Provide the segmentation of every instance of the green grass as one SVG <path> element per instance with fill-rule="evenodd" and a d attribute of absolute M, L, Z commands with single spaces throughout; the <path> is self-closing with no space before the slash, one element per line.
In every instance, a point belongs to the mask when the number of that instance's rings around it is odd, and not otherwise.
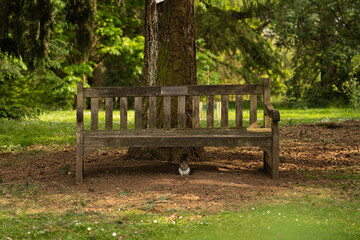
<path fill-rule="evenodd" d="M 111 214 L 95 212 L 90 213 L 69 211 L 65 213 L 32 214 L 20 212 L 0 210 L 0 236 L 4 239 L 10 238 L 15 239 L 117 239 L 122 236 L 126 239 L 227 239 L 244 239 L 249 240 L 266 239 L 319 240 L 332 239 L 337 240 L 346 239 L 353 240 L 360 239 L 360 220 L 357 203 L 337 202 L 327 199 L 326 201 L 310 200 L 296 200 L 292 202 L 275 205 L 246 206 L 242 211 L 232 212 L 221 212 L 216 214 L 187 212 L 177 212 L 176 219 L 168 220 L 173 213 L 161 214 L 150 213 L 138 210 L 134 210 Z"/>
<path fill-rule="evenodd" d="M 19 121 L 2 119 L 0 121 L 0 151 L 8 151 L 21 150 L 26 147 L 34 145 L 59 146 L 70 145 L 75 145 L 75 140 L 76 124 L 75 111 L 53 111 L 44 114 L 35 119 Z M 281 114 L 281 120 L 280 125 L 285 126 L 297 124 L 303 124 L 325 122 L 331 122 L 355 119 L 360 119 L 360 112 L 350 108 L 330 108 L 308 109 L 285 109 L 279 109 Z M 113 120 L 114 124 L 114 129 L 120 129 L 120 123 L 119 111 L 115 111 Z M 105 114 L 102 110 L 99 114 L 99 129 L 105 129 Z M 230 108 L 229 115 L 229 126 L 235 126 L 235 112 L 233 108 Z M 128 111 L 128 123 L 130 128 L 134 128 L 134 110 Z M 85 129 L 90 129 L 90 111 L 85 111 Z M 245 105 L 244 116 L 244 124 L 246 127 L 249 123 L 249 111 Z M 203 118 L 201 121 L 201 126 L 206 128 L 206 108 L 204 105 Z M 262 125 L 263 113 L 260 105 L 258 112 L 259 125 Z M 220 121 L 215 113 L 215 126 L 220 127 Z"/>

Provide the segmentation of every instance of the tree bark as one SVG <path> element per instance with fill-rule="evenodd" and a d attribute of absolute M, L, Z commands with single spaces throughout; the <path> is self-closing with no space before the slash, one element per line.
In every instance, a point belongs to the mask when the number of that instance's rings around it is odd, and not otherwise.
<path fill-rule="evenodd" d="M 150 86 L 168 86 L 191 85 L 196 85 L 196 59 L 195 36 L 194 0 L 166 0 L 157 4 L 155 0 L 146 0 L 145 11 L 145 43 L 143 77 L 143 85 Z M 138 148 L 134 149 L 129 149 L 128 158 L 139 158 L 143 157 L 166 158 L 170 160 L 175 160 L 184 155 L 188 155 L 188 158 L 201 158 L 201 149 L 190 148 L 176 149 L 146 149 L 141 151 Z M 171 106 L 171 123 L 172 127 L 177 127 L 177 99 L 172 97 Z M 187 97 L 186 102 L 187 126 L 191 128 L 191 112 L 192 108 L 191 99 Z M 163 123 L 162 119 L 162 115 L 163 108 L 160 100 L 158 100 L 157 109 L 157 127 L 161 128 Z M 145 153 L 139 155 L 140 151 Z"/>

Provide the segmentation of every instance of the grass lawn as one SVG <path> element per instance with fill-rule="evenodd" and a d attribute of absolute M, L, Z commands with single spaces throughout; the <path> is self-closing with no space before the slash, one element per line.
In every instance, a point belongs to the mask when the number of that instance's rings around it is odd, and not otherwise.
<path fill-rule="evenodd" d="M 37 178 L 10 180 L 6 177 L 7 171 L 23 171 L 20 163 L 25 162 L 31 166 L 41 166 L 41 160 L 63 151 L 71 157 L 75 142 L 75 111 L 53 111 L 27 121 L 0 120 L 0 239 L 232 239 L 254 240 L 259 239 L 312 239 L 317 240 L 346 239 L 353 240 L 360 239 L 360 163 L 349 165 L 343 155 L 348 155 L 349 159 L 358 159 L 358 149 L 354 146 L 345 146 L 335 140 L 327 141 L 323 139 L 317 140 L 319 145 L 323 144 L 332 148 L 339 153 L 336 161 L 342 161 L 343 167 L 330 170 L 322 170 L 321 166 L 309 166 L 305 164 L 304 170 L 295 165 L 293 170 L 289 170 L 278 180 L 271 180 L 257 172 L 240 175 L 239 190 L 230 192 L 236 197 L 240 196 L 245 201 L 239 201 L 236 206 L 226 206 L 214 211 L 209 211 L 204 202 L 204 207 L 191 207 L 191 199 L 188 207 L 168 208 L 159 212 L 153 207 L 157 204 L 167 204 L 186 195 L 193 196 L 197 193 L 170 194 L 154 198 L 154 194 L 161 194 L 166 191 L 161 185 L 157 188 L 136 192 L 116 188 L 110 193 L 94 191 L 91 181 L 85 186 L 77 188 L 65 170 L 63 177 L 70 179 L 69 185 L 46 182 L 37 168 L 26 170 Z M 332 108 L 330 109 L 310 109 L 302 110 L 280 109 L 281 117 L 281 125 L 291 129 L 295 125 L 360 119 L 360 113 L 350 108 Z M 311 133 L 299 131 L 302 135 L 296 140 L 286 140 L 290 147 L 299 144 L 299 148 L 293 153 L 288 149 L 281 155 L 281 161 L 287 162 L 287 167 L 292 164 L 291 160 L 299 158 L 297 151 L 315 143 Z M 228 186 L 219 181 L 211 194 L 222 197 L 221 192 L 233 188 L 232 183 Z M 259 186 L 253 185 L 251 181 L 261 177 L 260 183 L 270 184 L 268 192 L 264 194 Z M 85 113 L 86 128 L 90 128 L 90 111 Z M 129 111 L 128 116 L 129 124 L 133 127 L 134 111 Z M 115 112 L 114 127 L 119 128 L 119 112 Z M 99 124 L 104 129 L 104 112 L 100 112 Z M 201 177 L 188 180 L 181 178 L 184 184 L 195 180 L 204 181 Z M 230 110 L 230 125 L 234 125 L 234 111 Z M 248 124 L 248 111 L 244 112 L 245 125 Z M 227 172 L 215 172 L 212 174 L 226 176 Z M 214 196 L 214 200 L 206 200 L 208 204 L 219 201 Z M 262 113 L 259 109 L 257 117 L 262 118 Z M 205 127 L 206 121 L 202 120 L 201 125 Z M 248 195 L 240 190 L 245 188 Z M 311 157 L 303 159 L 311 162 Z M 139 179 L 142 174 L 135 174 Z M 122 201 L 127 201 L 125 208 Z M 229 152 L 238 150 L 230 148 Z M 105 176 L 113 175 L 105 172 Z M 349 148 L 348 153 L 342 152 Z M 98 156 L 104 156 L 101 151 Z M 332 164 L 329 159 L 326 164 Z M 140 200 L 140 205 L 135 202 Z"/>
<path fill-rule="evenodd" d="M 332 200 L 321 201 L 306 199 L 276 205 L 266 204 L 246 206 L 240 211 L 226 211 L 212 214 L 200 212 L 177 212 L 170 221 L 172 214 L 155 214 L 139 211 L 127 211 L 111 214 L 78 212 L 54 213 L 27 213 L 5 210 L 0 210 L 0 236 L 5 240 L 7 236 L 16 239 L 120 239 L 141 239 L 229 239 L 245 239 L 249 240 L 266 239 L 291 239 L 295 240 L 312 239 L 317 240 L 324 239 L 344 239 L 355 240 L 360 238 L 359 226 L 358 222 L 359 218 L 355 203 L 339 202 Z"/>

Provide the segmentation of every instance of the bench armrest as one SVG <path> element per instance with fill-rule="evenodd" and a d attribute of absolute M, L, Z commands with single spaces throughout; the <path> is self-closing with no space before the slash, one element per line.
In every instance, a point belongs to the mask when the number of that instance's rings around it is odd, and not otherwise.
<path fill-rule="evenodd" d="M 264 104 L 264 109 L 265 115 L 269 116 L 273 121 L 280 121 L 280 112 L 278 110 L 274 109 L 272 105 L 270 104 Z"/>

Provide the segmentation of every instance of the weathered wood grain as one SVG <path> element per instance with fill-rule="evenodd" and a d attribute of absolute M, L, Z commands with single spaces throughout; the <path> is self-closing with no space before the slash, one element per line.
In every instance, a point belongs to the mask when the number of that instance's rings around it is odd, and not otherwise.
<path fill-rule="evenodd" d="M 141 97 L 135 97 L 135 101 L 134 105 L 135 111 L 135 129 L 142 129 L 143 127 L 143 115 L 142 110 L 143 98 Z"/>
<path fill-rule="evenodd" d="M 199 110 L 199 108 L 200 96 L 192 96 L 192 102 L 193 106 L 192 113 L 192 127 L 195 128 L 200 128 Z"/>
<path fill-rule="evenodd" d="M 84 103 L 83 86 L 83 82 L 78 82 L 77 85 L 77 120 L 76 141 L 76 184 L 83 184 L 84 166 L 84 153 L 83 132 L 84 126 L 83 117 Z"/>
<path fill-rule="evenodd" d="M 98 130 L 98 110 L 99 102 L 99 98 L 91 98 L 91 130 Z"/>
<path fill-rule="evenodd" d="M 254 126 L 255 124 L 256 126 L 257 120 L 257 95 L 250 95 L 250 125 Z"/>
<path fill-rule="evenodd" d="M 235 95 L 235 109 L 236 107 L 235 126 L 238 127 L 242 127 L 243 125 L 243 95 Z"/>
<path fill-rule="evenodd" d="M 263 81 L 264 87 L 264 93 L 263 97 L 264 101 L 264 105 L 270 104 L 270 79 L 264 79 L 264 83 Z M 265 110 L 265 106 L 264 109 L 264 127 L 269 128 L 271 127 L 270 118 L 270 116 L 266 114 Z"/>
<path fill-rule="evenodd" d="M 126 134 L 105 134 L 85 135 L 84 142 L 85 146 L 116 147 L 126 147 L 130 146 L 135 147 L 196 147 L 212 146 L 214 147 L 221 146 L 257 146 L 270 147 L 272 144 L 271 132 L 243 132 L 240 134 L 235 132 L 229 133 L 222 133 L 214 134 L 208 131 L 182 131 L 168 132 L 164 131 L 144 132 L 142 134 L 138 131 L 127 131 Z"/>
<path fill-rule="evenodd" d="M 105 129 L 108 130 L 112 130 L 113 126 L 113 99 L 111 98 L 105 98 Z"/>
<path fill-rule="evenodd" d="M 127 130 L 127 119 L 128 103 L 128 98 L 126 97 L 121 97 L 120 100 L 120 129 L 123 130 Z"/>
<path fill-rule="evenodd" d="M 228 127 L 228 114 L 229 100 L 229 96 L 227 95 L 222 95 L 221 98 L 221 127 Z"/>
<path fill-rule="evenodd" d="M 209 95 L 211 96 L 207 96 L 207 128 L 213 128 L 214 126 L 214 95 Z"/>
<path fill-rule="evenodd" d="M 163 123 L 163 127 L 166 128 L 171 128 L 171 97 L 164 97 L 163 100 L 164 114 Z"/>
<path fill-rule="evenodd" d="M 179 96 L 178 99 L 178 123 L 180 128 L 185 128 L 186 126 L 186 121 L 185 104 L 185 96 Z"/>
<path fill-rule="evenodd" d="M 160 87 L 152 86 L 140 87 L 136 86 L 128 87 L 103 87 L 99 88 L 97 87 L 84 89 L 84 97 L 92 97 L 103 98 L 133 96 L 171 96 L 206 95 L 226 95 L 243 94 L 241 95 L 250 94 L 263 94 L 263 84 L 250 84 L 246 85 L 200 85 L 182 86 Z"/>
<path fill-rule="evenodd" d="M 157 118 L 156 111 L 156 97 L 149 97 L 149 118 L 148 125 L 149 123 L 149 128 L 155 128 L 156 126 L 156 116 Z"/>

